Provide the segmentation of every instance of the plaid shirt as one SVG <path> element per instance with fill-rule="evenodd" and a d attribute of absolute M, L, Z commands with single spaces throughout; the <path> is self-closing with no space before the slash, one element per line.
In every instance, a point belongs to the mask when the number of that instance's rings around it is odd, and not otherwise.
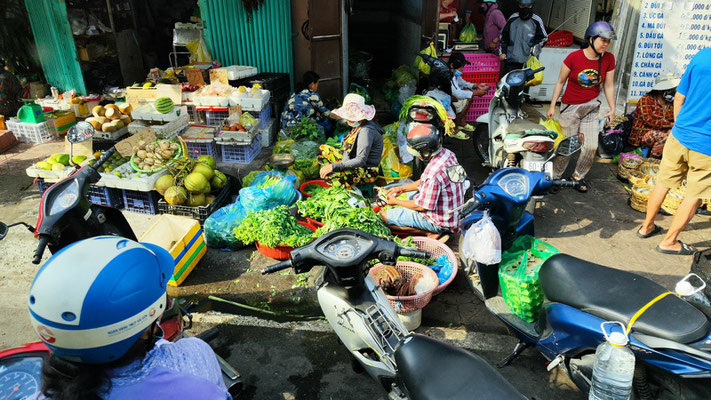
<path fill-rule="evenodd" d="M 446 172 L 447 167 L 459 165 L 458 161 L 453 152 L 443 148 L 436 156 L 431 159 L 421 176 L 421 180 L 418 188 L 419 192 L 413 199 L 416 205 L 425 209 L 424 215 L 435 224 L 454 232 L 459 231 L 459 213 L 450 211 L 462 206 L 464 199 L 464 188 L 462 183 L 451 182 Z"/>

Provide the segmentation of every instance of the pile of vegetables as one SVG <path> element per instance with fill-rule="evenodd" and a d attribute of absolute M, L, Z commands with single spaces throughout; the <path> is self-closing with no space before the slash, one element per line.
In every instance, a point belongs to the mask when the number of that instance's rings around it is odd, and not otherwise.
<path fill-rule="evenodd" d="M 345 228 L 360 230 L 375 236 L 384 237 L 391 237 L 391 230 L 385 224 L 378 214 L 368 207 L 360 208 L 349 208 L 336 208 L 334 212 L 324 221 L 324 226 L 318 229 L 315 234 L 317 237 L 329 232 L 340 229 Z"/>
<path fill-rule="evenodd" d="M 299 214 L 305 217 L 309 217 L 316 220 L 321 221 L 325 220 L 327 215 L 326 210 L 328 207 L 328 215 L 333 214 L 338 208 L 351 208 L 349 202 L 351 196 L 350 192 L 346 189 L 342 187 L 333 186 L 323 190 L 309 198 L 303 201 L 297 203 Z"/>
<path fill-rule="evenodd" d="M 312 196 L 319 194 L 319 193 L 325 189 L 321 186 L 316 184 L 310 184 L 305 187 L 304 192 Z"/>
<path fill-rule="evenodd" d="M 295 141 L 304 140 L 314 141 L 322 144 L 325 140 L 325 136 L 322 129 L 315 120 L 307 117 L 302 117 L 296 124 L 286 129 L 287 136 Z"/>
<path fill-rule="evenodd" d="M 131 159 L 128 157 L 122 157 L 118 152 L 114 152 L 102 166 L 98 170 L 98 172 L 102 173 L 119 172 L 113 170 L 124 164 Z M 89 160 L 89 165 L 93 165 L 103 154 L 103 152 L 98 151 L 94 153 L 94 160 Z"/>
<path fill-rule="evenodd" d="M 313 233 L 307 228 L 298 224 L 296 218 L 289 214 L 289 206 L 279 206 L 269 210 L 262 210 L 248 215 L 234 231 L 235 237 L 245 244 L 250 244 L 256 242 L 269 247 L 275 247 L 279 245 L 284 245 L 292 247 L 299 247 L 307 244 L 313 240 Z"/>

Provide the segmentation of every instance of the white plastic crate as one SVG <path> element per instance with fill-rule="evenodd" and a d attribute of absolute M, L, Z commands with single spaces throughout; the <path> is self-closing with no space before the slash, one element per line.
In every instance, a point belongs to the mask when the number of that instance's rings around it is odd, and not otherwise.
<path fill-rule="evenodd" d="M 226 70 L 228 75 L 228 80 L 236 80 L 246 78 L 257 75 L 258 71 L 256 67 L 248 66 L 234 65 L 230 66 L 218 68 L 220 70 Z"/>
<path fill-rule="evenodd" d="M 94 137 L 106 140 L 116 140 L 125 134 L 129 132 L 129 130 L 128 126 L 126 126 L 122 128 L 113 132 L 108 132 L 98 131 L 100 130 L 95 131 Z"/>
<path fill-rule="evenodd" d="M 185 115 L 186 117 L 188 114 L 187 106 L 175 106 L 172 111 L 164 114 L 157 112 L 152 104 L 147 104 L 132 112 L 130 117 L 134 120 L 141 120 L 161 122 L 170 122 L 178 119 Z"/>
<path fill-rule="evenodd" d="M 11 119 L 6 122 L 8 128 L 20 142 L 28 143 L 39 144 L 51 141 L 58 137 L 54 121 L 53 119 L 36 124 L 30 123 L 23 123 L 16 119 Z"/>
<path fill-rule="evenodd" d="M 276 130 L 275 132 L 276 125 L 275 120 L 276 119 L 272 118 L 267 121 L 266 128 L 260 130 L 260 138 L 262 147 L 268 147 L 272 145 L 276 135 L 275 136 Z"/>
<path fill-rule="evenodd" d="M 259 124 L 254 124 L 250 129 L 245 132 L 227 131 L 218 131 L 215 136 L 215 141 L 219 144 L 236 144 L 241 145 L 248 144 L 252 143 L 255 138 L 259 135 Z"/>
<path fill-rule="evenodd" d="M 152 125 L 140 120 L 132 121 L 128 126 L 128 133 L 135 134 L 148 126 L 153 130 L 157 137 L 167 139 L 175 137 L 182 132 L 188 127 L 190 119 L 189 114 L 184 114 L 177 119 L 162 125 Z"/>
<path fill-rule="evenodd" d="M 254 96 L 249 88 L 247 93 L 240 93 L 237 91 L 233 92 L 230 98 L 230 105 L 234 106 L 237 105 L 241 106 L 243 111 L 260 111 L 268 104 L 270 97 L 270 91 L 260 89 L 259 95 Z"/>
<path fill-rule="evenodd" d="M 109 173 L 100 173 L 101 179 L 94 185 L 136 191 L 150 191 L 154 189 L 155 183 L 160 177 L 168 173 L 167 168 L 160 171 L 144 177 L 129 177 L 129 175 L 135 173 L 129 163 L 125 163 Z M 120 172 L 124 177 L 120 178 L 113 173 L 116 171 Z"/>

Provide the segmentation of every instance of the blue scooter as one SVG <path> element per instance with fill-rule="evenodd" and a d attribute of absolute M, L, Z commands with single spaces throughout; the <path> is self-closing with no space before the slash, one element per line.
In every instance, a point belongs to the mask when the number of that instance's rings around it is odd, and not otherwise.
<path fill-rule="evenodd" d="M 628 322 L 645 305 L 668 290 L 650 280 L 635 274 L 599 265 L 564 254 L 553 255 L 540 267 L 539 280 L 546 299 L 537 321 L 531 323 L 524 321 L 510 311 L 499 291 L 498 265 L 485 265 L 464 258 L 460 251 L 467 278 L 475 294 L 483 300 L 488 310 L 503 322 L 519 340 L 512 353 L 497 365 L 502 367 L 510 363 L 527 348 L 533 346 L 549 361 L 548 370 L 562 366 L 576 385 L 586 394 L 590 391 L 595 349 L 604 339 L 600 324 L 606 321 Z M 708 317 L 694 306 L 673 294 L 657 302 L 637 319 L 630 333 L 630 347 L 637 359 L 634 384 L 635 399 L 711 399 L 711 324 Z M 476 191 L 475 196 L 462 207 L 462 238 L 471 225 L 482 218 L 482 210 L 487 209 L 502 238 L 502 246 L 505 250 L 517 236 L 534 233 L 533 216 L 524 209 L 532 196 L 546 194 L 554 186 L 574 186 L 576 182 L 554 181 L 544 173 L 513 168 L 495 171 Z M 556 151 L 556 155 L 570 155 L 572 144 L 563 141 Z"/>

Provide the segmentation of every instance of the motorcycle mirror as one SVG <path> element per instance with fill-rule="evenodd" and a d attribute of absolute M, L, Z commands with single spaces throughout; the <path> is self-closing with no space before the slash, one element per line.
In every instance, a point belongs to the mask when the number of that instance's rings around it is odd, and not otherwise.
<path fill-rule="evenodd" d="M 71 144 L 83 142 L 90 139 L 94 135 L 95 131 L 93 127 L 90 123 L 84 121 L 80 121 L 75 125 L 70 128 L 67 134 L 67 139 Z"/>
<path fill-rule="evenodd" d="M 562 140 L 558 145 L 555 150 L 555 154 L 559 156 L 569 156 L 574 154 L 582 148 L 582 139 L 580 138 L 581 134 L 576 136 L 572 136 Z"/>
<path fill-rule="evenodd" d="M 0 223 L 0 240 L 4 239 L 4 238 L 7 234 L 8 230 L 8 226 L 5 223 L 1 222 Z"/>
<path fill-rule="evenodd" d="M 467 179 L 467 175 L 465 169 L 460 165 L 457 165 L 446 168 L 446 172 L 448 177 L 452 182 L 457 183 L 463 183 Z"/>

